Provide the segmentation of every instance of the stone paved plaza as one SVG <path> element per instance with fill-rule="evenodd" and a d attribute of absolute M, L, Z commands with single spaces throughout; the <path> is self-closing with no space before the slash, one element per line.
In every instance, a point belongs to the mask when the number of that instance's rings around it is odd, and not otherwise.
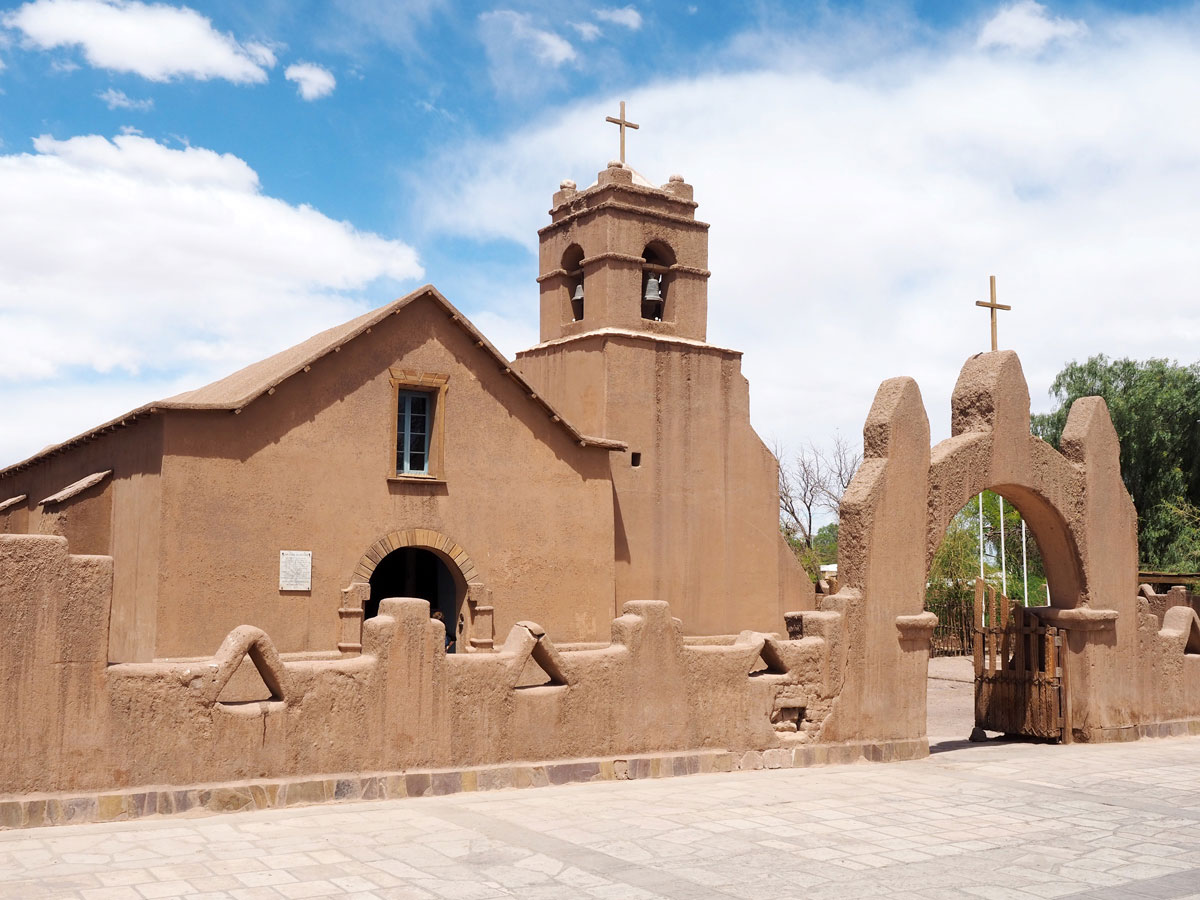
<path fill-rule="evenodd" d="M 1176 738 L 1124 744 L 1057 746 L 1026 743 L 942 743 L 931 757 L 913 762 L 838 766 L 605 783 L 199 817 L 12 831 L 0 834 L 0 896 L 16 898 L 296 900 L 309 897 L 486 899 L 491 898 L 603 898 L 637 900 L 766 900 L 887 897 L 902 898 L 1200 898 L 1200 738 Z"/>

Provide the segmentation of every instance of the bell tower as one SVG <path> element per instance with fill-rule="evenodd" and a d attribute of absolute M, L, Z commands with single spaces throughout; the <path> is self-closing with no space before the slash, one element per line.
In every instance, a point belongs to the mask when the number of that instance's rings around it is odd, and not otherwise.
<path fill-rule="evenodd" d="M 518 354 L 512 366 L 581 432 L 622 441 L 628 452 L 608 455 L 614 507 L 614 540 L 610 549 L 615 563 L 614 617 L 628 600 L 666 600 L 688 635 L 731 634 L 747 629 L 782 633 L 783 611 L 813 608 L 813 587 L 779 533 L 778 463 L 750 425 L 748 383 L 741 371 L 741 352 L 707 342 L 708 224 L 696 220 L 692 186 L 676 175 L 657 187 L 620 160 L 601 170 L 594 184 L 582 190 L 565 180 L 553 197 L 549 223 L 539 231 L 540 343 Z M 623 114 L 614 123 L 631 128 Z"/>
<path fill-rule="evenodd" d="M 579 191 L 573 181 L 563 181 L 553 197 L 550 224 L 539 230 L 540 342 L 609 329 L 614 329 L 705 341 L 707 321 L 707 245 L 709 224 L 696 220 L 692 186 L 676 174 L 658 188 L 621 161 L 614 161 L 598 174 L 596 184 Z"/>

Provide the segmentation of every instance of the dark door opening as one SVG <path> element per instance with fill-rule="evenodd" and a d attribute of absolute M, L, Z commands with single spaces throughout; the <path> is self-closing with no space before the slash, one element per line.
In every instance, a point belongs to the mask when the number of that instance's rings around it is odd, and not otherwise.
<path fill-rule="evenodd" d="M 451 570 L 436 553 L 422 548 L 406 547 L 391 552 L 380 561 L 370 577 L 371 596 L 364 609 L 364 619 L 378 615 L 380 602 L 385 598 L 401 597 L 420 598 L 429 602 L 431 616 L 438 612 L 446 627 L 448 652 L 453 652 L 458 612 L 458 590 Z"/>

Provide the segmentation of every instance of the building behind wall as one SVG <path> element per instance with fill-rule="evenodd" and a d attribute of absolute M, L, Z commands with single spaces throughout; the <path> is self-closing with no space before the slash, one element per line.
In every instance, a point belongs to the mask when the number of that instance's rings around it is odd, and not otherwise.
<path fill-rule="evenodd" d="M 777 463 L 750 427 L 748 386 L 740 370 L 740 353 L 706 343 L 707 226 L 695 220 L 691 187 L 678 178 L 657 189 L 623 166 L 609 166 L 591 189 L 560 189 L 540 238 L 541 342 L 510 363 L 439 293 L 429 286 L 207 386 L 139 409 L 0 471 L 0 531 L 63 534 L 73 551 L 114 557 L 109 648 L 110 662 L 207 655 L 236 625 L 260 626 L 283 652 L 354 651 L 353 635 L 347 636 L 344 588 L 375 580 L 375 594 L 433 590 L 459 651 L 486 650 L 518 620 L 535 620 L 564 641 L 603 641 L 626 600 L 666 599 L 689 635 L 783 630 L 783 611 L 812 607 L 812 588 L 777 532 Z M 396 574 L 398 553 L 422 561 L 424 575 Z M 301 570 L 281 573 L 281 552 Z"/>

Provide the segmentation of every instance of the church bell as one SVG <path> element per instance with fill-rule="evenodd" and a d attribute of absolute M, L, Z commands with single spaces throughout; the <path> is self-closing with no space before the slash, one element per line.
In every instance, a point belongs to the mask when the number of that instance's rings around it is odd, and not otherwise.
<path fill-rule="evenodd" d="M 582 320 L 584 315 L 584 290 L 582 281 L 576 285 L 571 301 L 573 318 L 576 322 Z"/>
<path fill-rule="evenodd" d="M 646 286 L 642 303 L 642 317 L 646 319 L 661 320 L 663 309 L 663 300 L 660 289 L 660 281 L 661 275 L 658 279 L 653 275 L 649 275 L 646 282 Z"/>

